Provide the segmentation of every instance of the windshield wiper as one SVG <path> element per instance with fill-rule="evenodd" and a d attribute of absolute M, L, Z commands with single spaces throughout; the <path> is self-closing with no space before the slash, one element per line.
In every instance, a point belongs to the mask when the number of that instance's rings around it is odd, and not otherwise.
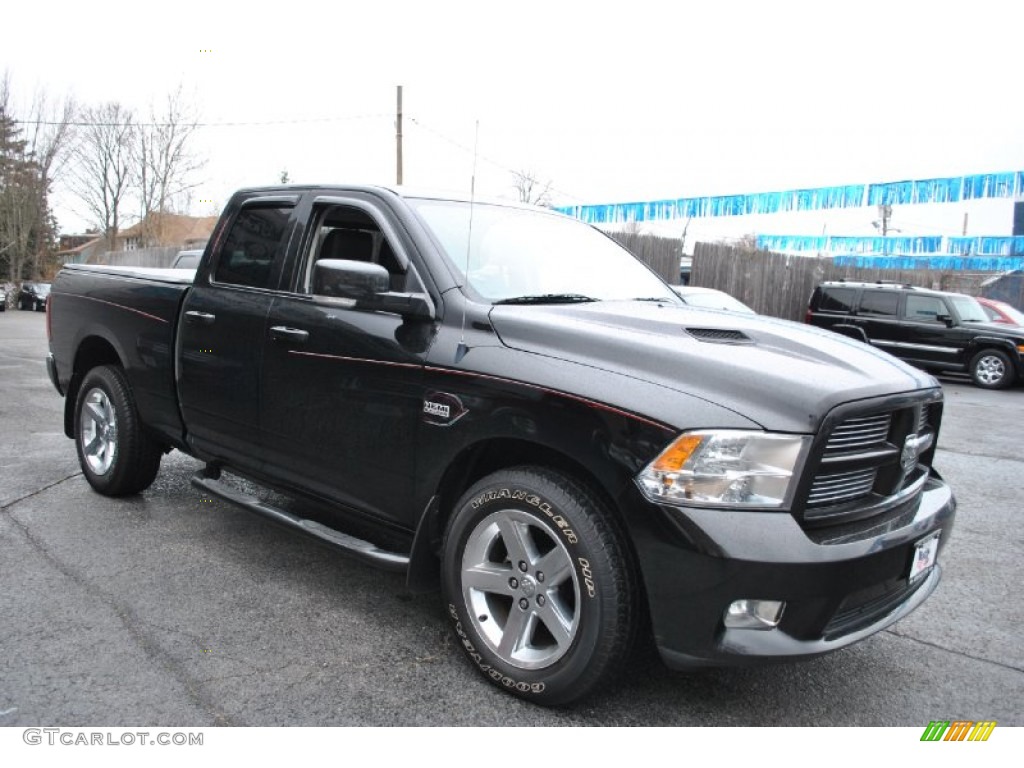
<path fill-rule="evenodd" d="M 550 304 L 573 303 L 593 302 L 598 300 L 581 294 L 563 293 L 559 294 L 551 293 L 552 294 L 526 295 L 508 298 L 492 302 L 496 305 L 509 304 Z"/>
<path fill-rule="evenodd" d="M 660 297 L 635 297 L 630 300 L 634 301 L 655 302 L 670 302 L 672 301 L 671 297 L 665 296 Z"/>

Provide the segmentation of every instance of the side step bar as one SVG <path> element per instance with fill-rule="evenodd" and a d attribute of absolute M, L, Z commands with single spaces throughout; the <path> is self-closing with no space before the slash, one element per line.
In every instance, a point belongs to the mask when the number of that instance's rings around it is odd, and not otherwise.
<path fill-rule="evenodd" d="M 381 550 L 373 543 L 356 538 L 309 519 L 302 518 L 248 495 L 210 475 L 206 470 L 195 473 L 191 480 L 193 486 L 262 516 L 272 521 L 310 536 L 338 550 L 379 567 L 393 571 L 406 571 L 410 561 L 409 555 Z"/>

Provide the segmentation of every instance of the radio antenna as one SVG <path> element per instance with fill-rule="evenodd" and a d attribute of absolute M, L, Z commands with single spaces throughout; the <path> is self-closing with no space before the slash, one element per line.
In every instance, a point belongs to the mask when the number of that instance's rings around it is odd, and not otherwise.
<path fill-rule="evenodd" d="M 475 204 L 475 178 L 478 154 L 479 126 L 479 120 L 476 120 L 472 172 L 471 177 L 469 217 L 466 250 L 466 259 L 463 284 L 468 283 L 468 274 L 470 266 L 472 235 L 473 215 Z M 463 305 L 460 341 L 457 348 L 455 359 L 456 363 L 460 362 L 468 351 L 468 347 L 465 342 L 466 306 L 466 296 L 463 295 Z"/>

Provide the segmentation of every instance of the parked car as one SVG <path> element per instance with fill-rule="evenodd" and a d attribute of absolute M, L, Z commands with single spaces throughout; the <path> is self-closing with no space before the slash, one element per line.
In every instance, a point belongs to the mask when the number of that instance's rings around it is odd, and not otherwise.
<path fill-rule="evenodd" d="M 1024 327 L 1024 313 L 1007 303 L 1000 301 L 983 297 L 977 297 L 977 300 L 981 305 L 987 316 L 991 322 L 1020 327 Z"/>
<path fill-rule="evenodd" d="M 673 290 L 682 300 L 686 305 L 700 308 L 713 309 L 744 313 L 745 314 L 756 314 L 754 310 L 725 292 L 710 288 L 679 285 L 672 285 Z"/>
<path fill-rule="evenodd" d="M 178 253 L 172 263 L 170 268 L 175 269 L 196 269 L 203 254 L 203 249 L 191 249 L 189 250 L 183 250 Z"/>
<path fill-rule="evenodd" d="M 1024 375 L 1024 330 L 1003 324 L 991 323 L 980 303 L 970 296 L 920 288 L 907 284 L 846 282 L 821 283 L 812 293 L 805 319 L 807 323 L 846 335 L 877 347 L 913 365 L 932 372 L 967 372 L 977 386 L 992 389 L 1006 388 Z"/>
<path fill-rule="evenodd" d="M 47 297 L 49 296 L 52 284 L 43 282 L 23 282 L 18 297 L 18 307 L 22 310 L 28 310 L 41 311 L 45 310 Z"/>
<path fill-rule="evenodd" d="M 6 286 L 0 283 L 0 312 L 6 311 L 7 297 L 7 293 Z"/>
<path fill-rule="evenodd" d="M 50 304 L 49 378 L 65 400 L 63 428 L 76 447 L 84 481 L 108 497 L 139 493 L 155 480 L 163 453 L 174 447 L 205 462 L 192 484 L 342 552 L 403 574 L 412 592 L 440 588 L 454 643 L 486 681 L 539 704 L 567 705 L 607 682 L 624 663 L 637 632 L 648 635 L 670 667 L 724 666 L 812 657 L 850 645 L 895 623 L 926 601 L 940 581 L 942 552 L 954 526 L 956 499 L 934 468 L 944 392 L 932 376 L 834 334 L 757 315 L 688 309 L 662 280 L 615 242 L 582 222 L 544 209 L 365 186 L 287 187 L 242 190 L 231 198 L 194 276 L 181 271 L 69 264 L 58 274 Z M 274 506 L 231 476 L 277 489 L 298 502 Z M 303 510 L 327 503 L 334 513 L 326 524 Z"/>

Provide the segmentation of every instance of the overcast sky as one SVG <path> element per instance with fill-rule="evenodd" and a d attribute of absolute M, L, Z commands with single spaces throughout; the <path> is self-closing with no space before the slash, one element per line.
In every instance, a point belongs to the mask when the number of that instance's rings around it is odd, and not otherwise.
<path fill-rule="evenodd" d="M 553 184 L 556 203 L 611 202 L 763 191 L 1024 169 L 1024 103 L 1019 97 L 1019 29 L 1011 3 L 979 2 L 623 2 L 351 2 L 293 2 L 204 3 L 28 2 L 6 9 L 0 61 L 23 105 L 36 87 L 89 105 L 115 100 L 144 112 L 181 82 L 206 123 L 295 121 L 288 124 L 205 127 L 196 136 L 195 149 L 208 159 L 192 212 L 217 212 L 237 187 L 274 183 L 285 169 L 293 182 L 395 181 L 395 85 L 404 85 L 405 181 L 411 185 L 468 190 L 473 167 L 474 125 L 479 121 L 478 193 L 511 196 L 512 170 L 528 170 Z M 801 234 L 872 234 L 873 209 L 697 221 L 690 237 L 736 236 L 745 232 Z M 892 225 L 912 234 L 959 234 L 965 211 L 970 214 L 969 235 L 1009 235 L 1011 203 L 990 202 L 898 207 Z M 64 192 L 58 196 L 58 217 L 65 232 L 85 226 L 80 206 Z M 681 221 L 659 229 L 679 233 Z"/>

